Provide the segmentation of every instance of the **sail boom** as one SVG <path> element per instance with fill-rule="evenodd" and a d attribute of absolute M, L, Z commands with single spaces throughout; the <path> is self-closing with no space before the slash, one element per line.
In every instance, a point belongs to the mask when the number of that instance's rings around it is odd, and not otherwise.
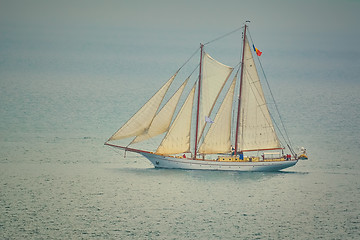
<path fill-rule="evenodd" d="M 125 149 L 123 150 L 133 152 L 140 153 L 151 153 L 151 152 L 143 150 L 132 148 L 122 146 L 105 142 L 104 145 L 105 145 L 118 148 Z"/>

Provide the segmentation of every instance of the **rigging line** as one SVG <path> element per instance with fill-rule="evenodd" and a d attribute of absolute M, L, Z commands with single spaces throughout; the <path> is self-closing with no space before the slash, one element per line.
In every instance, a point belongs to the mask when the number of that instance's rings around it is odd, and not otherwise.
<path fill-rule="evenodd" d="M 197 70 L 200 65 L 200 63 L 198 64 L 197 65 L 191 73 L 190 73 L 188 77 L 189 79 L 196 70 Z"/>
<path fill-rule="evenodd" d="M 181 65 L 179 69 L 176 71 L 178 72 L 193 58 L 197 53 L 199 48 L 197 48 L 194 52 L 183 64 L 184 65 Z M 193 72 L 190 74 L 191 75 Z"/>
<path fill-rule="evenodd" d="M 235 75 L 237 75 L 240 69 L 241 61 L 232 68 L 235 69 L 237 68 L 238 69 Z"/>
<path fill-rule="evenodd" d="M 261 93 L 258 87 L 255 86 L 255 83 L 258 82 L 261 84 L 261 83 L 259 80 L 254 80 L 249 73 L 249 72 L 246 68 L 245 70 L 247 75 L 251 81 L 248 81 L 249 86 L 253 93 L 258 106 L 260 109 L 262 114 L 266 120 L 269 126 L 271 126 L 271 122 L 268 121 L 265 115 L 265 113 L 262 107 L 264 105 L 267 110 L 267 111 L 271 116 L 270 110 L 269 112 L 268 104 L 264 95 L 262 94 Z M 260 104 L 259 98 L 255 96 L 259 96 L 264 102 L 264 104 Z M 256 89 L 257 94 L 255 93 L 254 88 Z M 263 95 L 264 97 L 262 98 L 261 96 Z M 261 85 L 260 84 L 260 89 L 261 87 Z"/>
<path fill-rule="evenodd" d="M 260 105 L 260 103 L 254 91 L 254 87 L 255 88 L 259 96 L 260 94 L 259 89 L 255 86 L 254 85 L 255 82 L 250 75 L 247 69 L 245 70 L 247 75 L 250 79 L 252 84 L 249 84 L 249 86 L 254 95 L 255 99 L 257 103 L 258 107 L 260 106 L 264 106 L 268 109 L 266 102 L 266 99 L 264 99 L 265 101 L 265 105 L 264 104 Z M 280 134 L 287 144 L 286 139 L 283 134 L 277 123 L 269 110 L 267 111 L 269 114 Z M 265 113 L 263 108 L 261 107 L 260 108 L 260 110 L 266 121 L 269 126 L 271 126 L 272 125 L 270 121 L 265 117 Z M 278 139 L 283 146 L 285 146 L 279 138 Z M 257 80 L 256 82 L 258 82 Z M 274 130 L 275 132 L 275 129 Z"/>
<path fill-rule="evenodd" d="M 225 34 L 210 41 L 204 44 L 205 45 L 206 45 L 219 40 L 228 36 L 244 28 L 244 26 L 240 27 L 230 32 Z"/>
<path fill-rule="evenodd" d="M 231 104 L 232 106 L 231 113 L 232 111 L 231 118 L 231 126 L 235 126 L 236 122 L 235 120 L 236 116 L 235 112 L 236 108 L 236 105 L 238 97 L 237 98 L 235 94 L 235 90 L 234 89 L 233 99 Z M 233 128 L 231 128 L 230 139 L 231 142 L 233 142 L 233 140 L 235 137 L 235 129 Z M 239 77 L 238 75 L 240 68 L 240 66 L 241 62 L 239 62 L 234 68 L 234 69 L 238 68 L 238 69 L 234 77 L 235 79 L 235 76 L 238 80 Z M 235 81 L 238 82 L 237 80 Z M 231 145 L 232 147 L 232 144 Z"/>
<path fill-rule="evenodd" d="M 269 110 L 266 112 L 268 112 L 270 116 L 273 121 L 272 121 L 275 125 L 281 136 L 285 141 L 285 143 L 287 143 L 284 135 L 281 130 L 282 129 L 278 126 L 277 122 Z M 254 83 L 259 81 L 254 81 L 250 75 L 247 69 L 246 72 L 247 74 L 251 80 L 250 88 L 254 95 L 255 96 L 255 93 L 253 88 L 255 88 L 258 94 L 259 96 L 260 94 L 260 92 L 258 88 L 254 86 Z M 258 106 L 260 106 L 260 105 L 259 101 L 257 97 L 255 97 L 256 103 L 257 101 Z M 263 115 L 265 117 L 265 113 L 264 113 L 262 108 L 260 107 L 261 112 Z M 265 118 L 266 120 L 266 121 L 271 127 L 271 123 Z M 285 146 L 282 141 L 278 138 L 278 139 L 283 146 Z M 265 105 L 268 110 L 267 102 L 266 104 L 266 99 L 264 99 L 265 101 Z"/>
<path fill-rule="evenodd" d="M 278 106 L 274 97 L 268 81 L 262 66 L 261 62 L 260 61 L 260 65 L 266 81 L 267 85 L 269 89 L 269 91 L 274 102 L 275 107 L 279 117 L 281 124 L 283 128 L 288 141 L 290 145 L 291 147 L 292 145 L 292 143 L 290 139 L 285 126 L 281 116 L 280 111 L 279 112 Z"/>
<path fill-rule="evenodd" d="M 248 69 L 245 69 L 245 72 L 251 81 L 247 82 L 249 83 L 249 86 L 255 97 L 256 103 L 257 101 L 258 106 L 261 106 L 258 99 L 255 94 L 254 89 L 255 88 L 259 96 L 260 95 L 261 95 L 259 90 L 258 88 L 254 86 L 254 83 L 259 81 L 254 81 L 250 74 L 249 73 Z M 272 121 L 275 125 L 276 128 L 279 132 L 282 138 L 285 142 L 287 145 L 287 143 L 286 139 L 281 130 L 270 111 L 268 110 L 268 112 L 270 116 L 273 121 Z M 263 110 L 264 109 L 260 107 L 261 112 L 262 114 L 265 118 L 269 126 L 271 126 L 271 124 L 267 119 Z M 281 145 L 285 146 L 279 137 L 277 137 Z M 266 103 L 266 99 L 264 98 L 266 108 L 269 109 Z"/>
<path fill-rule="evenodd" d="M 277 112 L 279 116 L 280 121 L 284 130 L 285 134 L 290 145 L 291 147 L 292 145 L 292 144 L 286 129 L 279 110 L 276 102 L 271 89 L 265 73 L 260 60 L 258 55 L 257 57 L 258 61 L 263 74 L 268 87 L 269 91 L 274 102 L 275 107 Z M 250 32 L 249 30 L 249 35 L 252 43 L 254 43 L 251 36 Z"/>
<path fill-rule="evenodd" d="M 274 118 L 270 111 L 269 110 L 269 114 L 275 125 L 282 138 L 285 142 L 288 146 L 286 139 L 277 123 Z M 278 138 L 282 146 L 286 146 L 285 145 L 282 141 L 282 140 Z"/>

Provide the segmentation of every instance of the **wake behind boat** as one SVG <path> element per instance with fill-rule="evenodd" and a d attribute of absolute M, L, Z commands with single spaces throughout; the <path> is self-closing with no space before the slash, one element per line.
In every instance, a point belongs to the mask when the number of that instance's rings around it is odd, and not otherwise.
<path fill-rule="evenodd" d="M 157 168 L 212 170 L 259 171 L 276 171 L 293 166 L 297 163 L 298 158 L 293 149 L 289 138 L 280 117 L 281 124 L 274 124 L 275 120 L 269 109 L 260 80 L 254 56 L 259 60 L 261 53 L 249 40 L 247 23 L 236 31 L 243 30 L 242 39 L 241 60 L 232 67 L 221 63 L 213 58 L 205 51 L 205 47 L 212 42 L 200 45 L 200 63 L 166 102 L 165 100 L 171 86 L 178 74 L 194 55 L 139 109 L 124 125 L 109 138 L 105 145 L 142 155 L 146 158 Z M 153 150 L 147 150 L 135 147 L 141 142 L 156 139 L 163 136 Z M 186 96 L 181 98 L 197 67 L 199 74 Z M 132 138 L 130 143 L 124 145 L 117 143 L 122 140 Z M 279 139 L 278 135 L 282 136 L 283 140 Z M 290 153 L 284 154 L 285 149 Z"/>

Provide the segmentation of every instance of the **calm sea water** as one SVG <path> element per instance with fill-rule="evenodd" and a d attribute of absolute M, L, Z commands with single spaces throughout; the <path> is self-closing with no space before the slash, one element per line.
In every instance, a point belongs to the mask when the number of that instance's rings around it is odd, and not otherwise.
<path fill-rule="evenodd" d="M 115 32 L 104 30 L 101 34 L 90 31 L 80 32 L 57 32 L 5 29 L 0 37 L 0 212 L 0 239 L 207 239 L 360 239 L 360 139 L 360 104 L 359 53 L 354 53 L 349 57 L 326 49 L 315 51 L 305 49 L 274 51 L 263 55 L 265 69 L 271 69 L 267 76 L 272 85 L 288 131 L 295 146 L 306 146 L 311 160 L 299 162 L 295 167 L 277 173 L 248 173 L 174 170 L 157 170 L 142 157 L 115 151 L 103 145 L 104 141 L 170 77 L 198 45 L 177 39 L 176 46 L 162 42 L 154 35 L 145 40 L 133 32 Z"/>

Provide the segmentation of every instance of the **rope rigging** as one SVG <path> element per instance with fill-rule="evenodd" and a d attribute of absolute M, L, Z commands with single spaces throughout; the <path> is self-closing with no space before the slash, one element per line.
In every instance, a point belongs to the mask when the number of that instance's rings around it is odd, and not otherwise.
<path fill-rule="evenodd" d="M 244 26 L 240 27 L 230 32 L 225 34 L 210 41 L 204 44 L 205 45 L 207 45 L 214 42 L 226 37 L 244 28 Z"/>
<path fill-rule="evenodd" d="M 292 144 L 286 129 L 283 121 L 279 110 L 273 94 L 269 83 L 261 62 L 258 55 L 256 55 L 257 59 L 263 75 L 268 88 L 275 107 L 281 123 L 283 129 L 285 133 L 286 139 L 283 135 L 275 120 L 271 114 L 271 116 L 275 123 L 280 133 L 283 137 L 286 143 L 287 142 L 288 142 L 287 145 L 292 153 L 294 154 L 294 152 L 291 146 L 292 146 Z M 252 43 L 253 43 L 253 41 L 249 30 L 249 34 L 248 34 Z"/>

